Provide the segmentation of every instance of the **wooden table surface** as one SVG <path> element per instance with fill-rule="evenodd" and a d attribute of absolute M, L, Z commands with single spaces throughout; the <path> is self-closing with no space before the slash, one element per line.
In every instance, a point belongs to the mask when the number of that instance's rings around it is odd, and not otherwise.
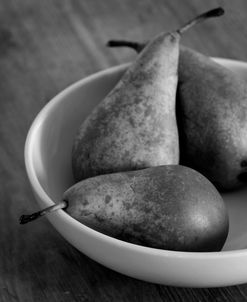
<path fill-rule="evenodd" d="M 247 285 L 208 289 L 174 288 L 144 282 L 124 276 L 108 269 L 90 259 L 79 252 L 63 239 L 45 218 L 31 225 L 19 226 L 18 219 L 22 213 L 36 211 L 38 207 L 34 199 L 25 171 L 23 152 L 26 134 L 35 116 L 50 99 L 71 83 L 102 69 L 134 59 L 135 55 L 133 51 L 126 49 L 108 49 L 105 45 L 108 39 L 121 38 L 143 41 L 163 30 L 175 29 L 197 14 L 220 5 L 225 8 L 227 14 L 219 19 L 213 19 L 192 29 L 184 35 L 182 43 L 211 56 L 218 56 L 247 61 L 247 1 L 243 0 L 232 1 L 196 0 L 179 1 L 159 0 L 110 0 L 106 1 L 96 0 L 39 1 L 35 0 L 9 0 L 0 2 L 0 173 L 1 177 L 0 194 L 0 302 L 21 301 L 71 301 L 189 301 L 247 301 Z"/>

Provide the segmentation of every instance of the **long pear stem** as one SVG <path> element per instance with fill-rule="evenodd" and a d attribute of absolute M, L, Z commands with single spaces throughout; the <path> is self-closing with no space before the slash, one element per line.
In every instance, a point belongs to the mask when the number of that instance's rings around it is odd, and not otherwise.
<path fill-rule="evenodd" d="M 224 12 L 223 8 L 219 7 L 212 10 L 210 10 L 194 18 L 188 22 L 183 26 L 179 29 L 178 28 L 177 33 L 181 34 L 196 24 L 197 24 L 207 19 L 212 17 L 216 17 L 220 16 L 224 14 Z"/>
<path fill-rule="evenodd" d="M 200 15 L 186 23 L 186 24 L 176 31 L 180 34 L 181 34 L 187 30 L 194 25 L 212 17 L 216 17 L 220 16 L 224 14 L 224 10 L 220 7 L 219 7 L 212 10 L 206 12 Z M 145 47 L 145 43 L 140 43 L 132 41 L 126 40 L 109 40 L 106 45 L 109 47 L 128 47 L 133 49 L 138 53 Z"/>
<path fill-rule="evenodd" d="M 19 220 L 20 224 L 25 224 L 43 216 L 47 214 L 58 210 L 59 209 L 63 209 L 67 208 L 68 204 L 68 202 L 64 200 L 60 202 L 59 203 L 52 206 L 48 207 L 44 209 L 29 215 L 22 215 Z"/>

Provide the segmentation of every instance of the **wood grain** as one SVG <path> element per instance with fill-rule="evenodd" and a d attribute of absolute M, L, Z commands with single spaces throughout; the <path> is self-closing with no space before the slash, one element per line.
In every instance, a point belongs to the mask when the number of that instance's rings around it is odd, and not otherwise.
<path fill-rule="evenodd" d="M 174 288 L 147 283 L 127 277 L 112 271 L 91 260 L 73 248 L 53 229 L 46 219 L 34 222 L 30 228 L 18 225 L 18 218 L 22 213 L 34 211 L 38 209 L 29 185 L 24 166 L 23 152 L 26 135 L 32 121 L 44 105 L 56 94 L 70 84 L 79 79 L 104 68 L 132 60 L 135 56 L 133 51 L 126 49 L 108 49 L 105 45 L 108 40 L 114 38 L 131 39 L 141 41 L 146 40 L 162 30 L 176 28 L 196 14 L 220 5 L 226 9 L 226 16 L 200 25 L 184 35 L 182 43 L 209 55 L 225 57 L 247 61 L 247 30 L 245 26 L 247 18 L 247 2 L 243 0 L 231 1 L 196 1 L 141 0 L 135 1 L 128 0 L 86 1 L 75 0 L 59 1 L 10 0 L 0 2 L 0 174 L 1 178 L 0 199 L 0 302 L 19 301 L 61 301 L 144 301 L 247 301 L 247 285 L 210 289 Z"/>

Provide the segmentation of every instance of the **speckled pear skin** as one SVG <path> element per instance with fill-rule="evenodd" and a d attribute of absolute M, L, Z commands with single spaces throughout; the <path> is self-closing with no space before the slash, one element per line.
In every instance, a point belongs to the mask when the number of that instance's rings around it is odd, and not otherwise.
<path fill-rule="evenodd" d="M 106 98 L 99 104 L 82 124 L 75 139 L 72 152 L 72 165 L 74 176 L 76 181 L 97 175 L 121 171 L 134 170 L 154 166 L 168 164 L 178 164 L 179 158 L 179 143 L 175 109 L 177 82 L 177 72 L 180 37 L 178 33 L 166 33 L 158 36 L 147 45 Z"/>
<path fill-rule="evenodd" d="M 236 188 L 246 182 L 247 178 L 247 83 L 243 82 L 236 74 L 215 62 L 210 58 L 191 49 L 185 47 L 181 47 L 179 65 L 179 80 L 177 100 L 177 115 L 181 148 L 181 164 L 187 165 L 199 171 L 215 184 L 218 189 L 223 190 L 230 190 Z"/>
<path fill-rule="evenodd" d="M 162 249 L 185 251 L 220 251 L 227 237 L 229 225 L 227 212 L 224 202 L 216 189 L 204 176 L 189 168 L 177 165 L 167 165 L 135 171 L 122 172 L 98 176 L 84 180 L 74 185 L 64 193 L 63 199 L 68 201 L 68 207 L 66 211 L 73 217 L 85 225 L 110 236 L 136 244 Z"/>

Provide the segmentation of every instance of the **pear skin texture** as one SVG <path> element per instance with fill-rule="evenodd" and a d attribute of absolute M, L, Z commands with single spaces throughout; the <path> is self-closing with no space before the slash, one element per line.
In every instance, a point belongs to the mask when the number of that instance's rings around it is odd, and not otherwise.
<path fill-rule="evenodd" d="M 162 249 L 184 251 L 218 251 L 222 249 L 228 233 L 229 226 L 228 215 L 224 202 L 215 187 L 201 174 L 187 167 L 176 165 L 167 165 L 135 171 L 124 172 L 102 175 L 90 178 L 77 183 L 65 192 L 63 197 L 68 203 L 67 213 L 85 225 L 110 236 L 136 244 Z"/>
<path fill-rule="evenodd" d="M 75 181 L 98 175 L 121 171 L 135 170 L 153 166 L 168 164 L 179 164 L 179 141 L 175 110 L 177 82 L 177 75 L 180 35 L 175 34 L 162 34 L 158 36 L 145 47 L 136 60 L 126 72 L 112 91 L 99 104 L 82 124 L 75 139 L 72 152 L 72 165 Z"/>
<path fill-rule="evenodd" d="M 192 50 L 181 46 L 179 65 L 179 79 L 177 101 L 177 115 L 181 149 L 181 164 L 189 166 L 199 171 L 211 181 L 220 190 L 230 190 L 242 185 L 247 179 L 247 85 L 235 74 L 230 70 L 218 64 L 208 57 Z"/>

